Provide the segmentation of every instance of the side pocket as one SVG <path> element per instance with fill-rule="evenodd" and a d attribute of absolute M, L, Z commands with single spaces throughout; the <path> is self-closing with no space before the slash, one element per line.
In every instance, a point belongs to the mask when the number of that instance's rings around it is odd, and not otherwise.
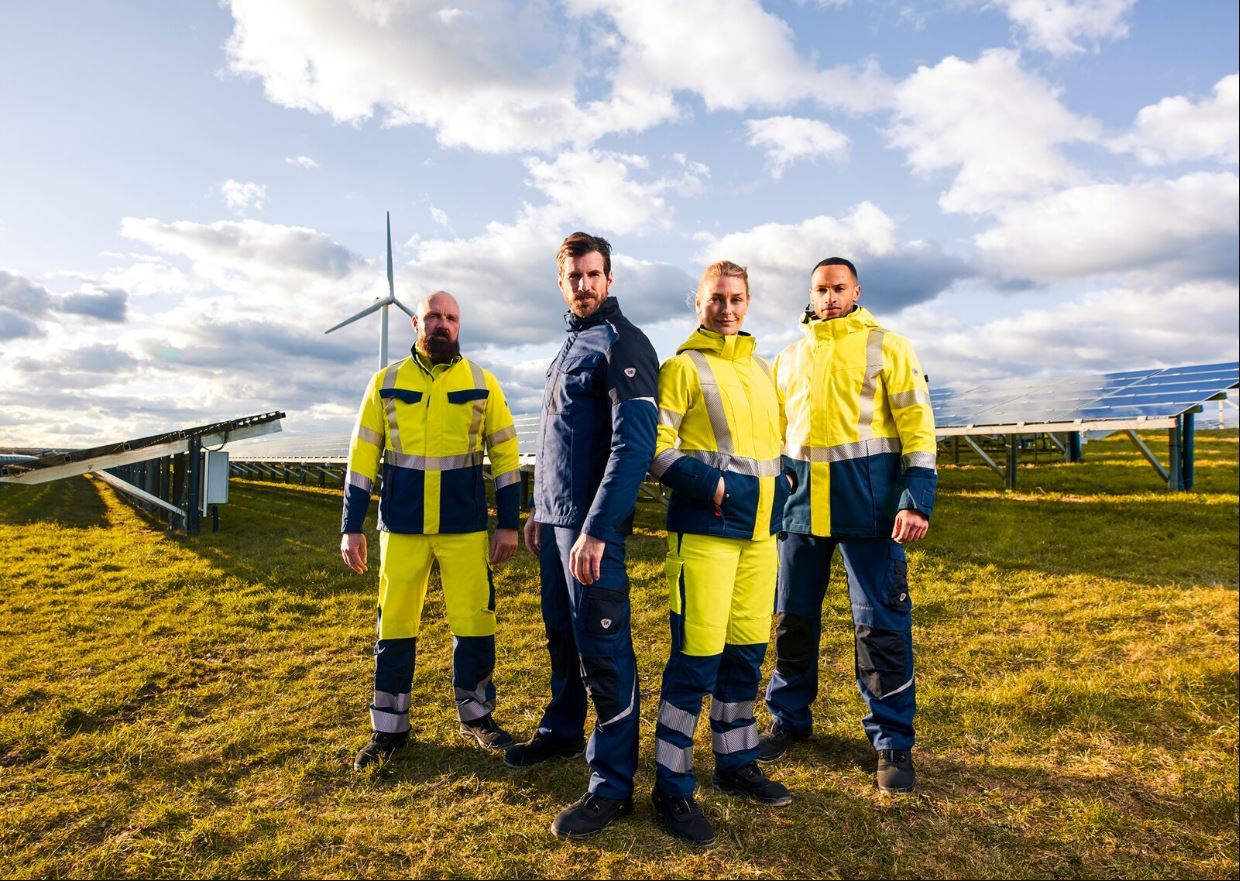
<path fill-rule="evenodd" d="M 904 613 L 912 612 L 912 603 L 907 580 L 907 565 L 904 549 L 893 542 L 893 546 L 889 554 L 885 605 L 894 611 Z"/>
<path fill-rule="evenodd" d="M 586 626 L 587 633 L 602 636 L 611 636 L 623 631 L 628 624 L 629 614 L 629 598 L 625 593 L 589 586 Z"/>

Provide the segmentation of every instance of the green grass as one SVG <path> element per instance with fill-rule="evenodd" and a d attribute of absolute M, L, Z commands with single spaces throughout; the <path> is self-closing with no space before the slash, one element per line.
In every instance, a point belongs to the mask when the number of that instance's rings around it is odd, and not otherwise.
<path fill-rule="evenodd" d="M 1137 452 L 1121 438 L 1088 445 L 1084 464 L 1021 468 L 1019 493 L 1004 493 L 992 471 L 969 465 L 943 468 L 940 501 L 929 539 L 909 552 L 918 657 L 918 792 L 908 797 L 883 797 L 873 787 L 873 757 L 860 729 L 847 600 L 838 563 L 826 610 L 815 737 L 770 770 L 795 792 L 791 807 L 771 810 L 712 792 L 705 722 L 697 734 L 700 795 L 720 834 L 720 846 L 703 854 L 680 846 L 657 830 L 646 796 L 653 778 L 652 736 L 667 637 L 660 508 L 643 504 L 629 551 L 643 708 L 637 815 L 584 844 L 559 843 L 546 828 L 557 810 L 583 792 L 588 773 L 580 760 L 516 774 L 457 735 L 449 683 L 450 643 L 438 584 L 428 597 L 414 693 L 415 742 L 379 771 L 355 775 L 347 763 L 366 738 L 376 578 L 348 574 L 337 556 L 338 491 L 235 481 L 219 534 L 171 537 L 97 481 L 82 478 L 36 487 L 0 486 L 0 875 L 18 877 L 270 876 L 553 877 L 1237 877 L 1238 442 L 1235 431 L 1199 433 L 1197 489 L 1169 495 Z M 529 736 L 547 696 L 547 673 L 534 560 L 525 552 L 495 575 L 500 614 L 497 718 L 521 737 Z"/>

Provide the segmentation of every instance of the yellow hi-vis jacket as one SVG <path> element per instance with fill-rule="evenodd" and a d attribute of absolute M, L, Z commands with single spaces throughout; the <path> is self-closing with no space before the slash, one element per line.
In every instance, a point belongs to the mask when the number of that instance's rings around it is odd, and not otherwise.
<path fill-rule="evenodd" d="M 649 472 L 673 490 L 666 517 L 668 531 L 759 540 L 781 530 L 782 510 L 790 487 L 780 460 L 779 405 L 769 365 L 754 353 L 756 340 L 748 334 L 724 336 L 699 327 L 660 368 L 658 387 L 659 420 L 655 457 Z M 721 475 L 725 483 L 725 501 L 716 509 L 713 499 Z"/>
<path fill-rule="evenodd" d="M 778 354 L 773 367 L 780 400 L 785 462 L 795 470 L 799 481 L 784 511 L 784 529 L 790 532 L 837 537 L 878 537 L 889 535 L 898 510 L 915 509 L 928 517 L 932 512 L 937 481 L 935 428 L 927 382 L 909 340 L 881 327 L 868 310 L 857 306 L 849 315 L 821 321 L 808 312 L 802 320 L 804 336 Z"/>
<path fill-rule="evenodd" d="M 515 529 L 519 526 L 520 478 L 516 430 L 502 390 L 494 375 L 465 358 L 432 367 L 420 357 L 411 356 L 389 365 L 372 377 L 362 401 L 351 441 L 344 496 L 342 533 L 360 533 L 374 485 L 382 467 L 379 530 L 409 534 L 463 533 L 486 530 L 488 514 L 483 479 L 484 448 L 489 458 L 494 483 L 499 528 Z"/>

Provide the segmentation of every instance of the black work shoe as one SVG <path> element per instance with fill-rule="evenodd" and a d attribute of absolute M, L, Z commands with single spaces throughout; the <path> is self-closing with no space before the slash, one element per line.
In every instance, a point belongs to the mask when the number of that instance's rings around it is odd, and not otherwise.
<path fill-rule="evenodd" d="M 808 739 L 809 734 L 795 735 L 777 721 L 772 721 L 767 730 L 759 736 L 757 760 L 763 762 L 774 762 L 784 755 L 792 743 Z"/>
<path fill-rule="evenodd" d="M 687 798 L 668 796 L 655 789 L 651 796 L 651 801 L 662 826 L 670 835 L 689 844 L 699 847 L 712 847 L 716 841 L 715 833 L 709 820 L 692 797 Z"/>
<path fill-rule="evenodd" d="M 390 733 L 374 731 L 371 735 L 371 740 L 356 754 L 353 764 L 354 771 L 360 771 L 371 764 L 389 759 L 395 751 L 406 746 L 410 732 Z"/>
<path fill-rule="evenodd" d="M 588 791 L 582 798 L 560 812 L 551 824 L 551 830 L 558 838 L 572 840 L 593 836 L 615 821 L 631 813 L 633 809 L 633 803 L 631 798 L 620 800 L 604 797 Z"/>
<path fill-rule="evenodd" d="M 741 768 L 728 771 L 715 770 L 712 779 L 713 786 L 716 790 L 732 795 L 739 795 L 767 805 L 776 806 L 784 806 L 790 804 L 792 800 L 791 794 L 784 785 L 767 778 L 755 761 Z"/>
<path fill-rule="evenodd" d="M 509 747 L 505 752 L 504 762 L 508 767 L 517 768 L 530 767 L 556 758 L 577 758 L 585 752 L 585 742 L 583 738 L 566 741 L 557 741 L 546 738 L 541 732 L 536 732 L 529 741 Z"/>
<path fill-rule="evenodd" d="M 915 788 L 916 776 L 910 751 L 885 749 L 879 751 L 876 778 L 877 785 L 880 791 L 888 793 L 909 793 Z"/>
<path fill-rule="evenodd" d="M 494 720 L 492 714 L 488 713 L 484 716 L 468 722 L 462 721 L 459 730 L 461 735 L 466 738 L 474 738 L 483 747 L 487 749 L 504 749 L 511 746 L 514 742 L 512 736 L 500 727 Z"/>

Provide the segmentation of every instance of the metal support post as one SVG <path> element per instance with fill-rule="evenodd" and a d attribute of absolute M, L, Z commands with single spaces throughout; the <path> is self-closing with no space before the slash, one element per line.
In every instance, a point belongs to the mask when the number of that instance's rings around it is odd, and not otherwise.
<path fill-rule="evenodd" d="M 197 536 L 200 531 L 200 521 L 201 515 L 199 510 L 202 473 L 202 445 L 199 437 L 195 436 L 188 439 L 186 499 L 185 510 L 185 527 L 187 536 Z"/>
<path fill-rule="evenodd" d="M 1183 422 L 1182 441 L 1181 449 L 1182 453 L 1182 488 L 1187 491 L 1193 488 L 1195 480 L 1194 466 L 1195 450 L 1195 417 L 1194 412 L 1190 411 L 1183 414 L 1182 418 Z"/>
<path fill-rule="evenodd" d="M 1082 436 L 1080 431 L 1076 431 L 1067 433 L 1067 440 L 1066 461 L 1073 463 L 1083 462 Z"/>
<path fill-rule="evenodd" d="M 960 463 L 960 436 L 953 436 L 951 439 L 952 464 L 958 466 Z"/>
<path fill-rule="evenodd" d="M 1010 490 L 1015 490 L 1017 485 L 1017 472 L 1019 456 L 1019 451 L 1020 435 L 1010 435 L 1007 450 L 1007 465 L 1005 477 L 1006 486 Z"/>
<path fill-rule="evenodd" d="M 1182 417 L 1177 415 L 1174 427 L 1169 428 L 1169 450 L 1168 489 L 1172 491 L 1179 491 L 1183 489 L 1182 456 L 1181 436 L 1182 432 Z"/>

